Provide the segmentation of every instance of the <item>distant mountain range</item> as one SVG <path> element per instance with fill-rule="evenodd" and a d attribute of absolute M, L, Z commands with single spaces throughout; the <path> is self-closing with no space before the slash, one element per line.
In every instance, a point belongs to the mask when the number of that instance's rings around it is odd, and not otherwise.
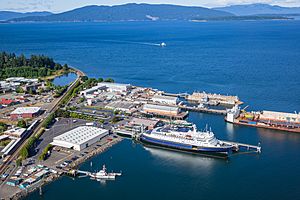
<path fill-rule="evenodd" d="M 10 21 L 20 22 L 27 21 L 32 21 L 37 22 L 42 21 L 53 22 L 57 21 L 61 22 L 92 21 L 129 21 L 158 20 L 190 20 L 196 18 L 211 18 L 218 17 L 233 16 L 233 14 L 224 11 L 220 11 L 201 7 L 192 7 L 162 4 L 158 5 L 146 4 L 124 4 L 126 5 L 108 6 L 88 6 L 57 14 L 46 16 L 33 16 L 21 18 L 16 18 Z"/>
<path fill-rule="evenodd" d="M 73 10 L 55 14 L 47 12 L 18 13 L 14 12 L 0 11 L 0 21 L 6 20 L 9 22 L 77 22 L 100 21 L 134 21 L 179 20 L 251 20 L 274 19 L 287 19 L 285 15 L 296 14 L 300 14 L 300 8 L 290 8 L 277 6 L 273 6 L 266 4 L 260 4 L 238 5 L 215 8 L 211 9 L 202 7 L 195 7 L 161 4 L 139 4 L 131 3 L 129 4 L 110 6 L 97 6 L 95 5 L 78 8 Z"/>
<path fill-rule="evenodd" d="M 0 21 L 4 21 L 16 18 L 21 18 L 31 16 L 46 16 L 51 15 L 54 13 L 43 11 L 45 12 L 31 12 L 23 13 L 7 11 L 0 11 Z"/>
<path fill-rule="evenodd" d="M 224 7 L 214 8 L 214 10 L 224 11 L 227 12 L 231 13 L 235 15 L 241 16 L 254 15 L 285 15 L 296 14 L 300 14 L 300 7 L 282 7 L 274 5 L 274 6 L 267 4 L 258 4 L 260 3 L 256 4 L 239 5 L 235 5 Z"/>

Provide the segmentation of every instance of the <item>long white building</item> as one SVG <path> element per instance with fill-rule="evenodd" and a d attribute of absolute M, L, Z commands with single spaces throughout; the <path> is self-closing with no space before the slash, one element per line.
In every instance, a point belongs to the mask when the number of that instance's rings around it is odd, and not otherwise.
<path fill-rule="evenodd" d="M 109 92 L 119 92 L 123 93 L 129 91 L 129 90 L 131 87 L 131 85 L 130 84 L 114 83 L 106 82 L 105 82 L 98 83 L 98 86 L 105 86 Z"/>
<path fill-rule="evenodd" d="M 53 142 L 51 144 L 55 146 L 58 146 L 75 150 L 80 151 L 84 149 L 101 140 L 101 139 L 109 134 L 108 130 L 90 126 L 81 126 L 67 132 L 63 134 L 53 138 Z"/>
<path fill-rule="evenodd" d="M 159 95 L 154 95 L 152 99 L 153 102 L 164 104 L 176 105 L 177 104 L 179 100 L 178 97 L 167 96 Z"/>

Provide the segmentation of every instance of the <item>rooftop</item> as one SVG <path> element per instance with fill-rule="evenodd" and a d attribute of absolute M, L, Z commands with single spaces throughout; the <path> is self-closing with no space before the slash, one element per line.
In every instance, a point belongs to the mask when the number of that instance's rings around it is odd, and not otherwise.
<path fill-rule="evenodd" d="M 16 127 L 17 128 L 10 129 L 4 132 L 4 134 L 13 135 L 17 135 L 15 136 L 21 137 L 22 135 L 26 130 L 26 128 L 22 128 Z"/>
<path fill-rule="evenodd" d="M 54 138 L 53 140 L 57 140 L 67 142 L 74 144 L 78 144 L 79 145 L 84 143 L 90 140 L 107 132 L 107 130 L 95 127 L 89 126 L 80 126 L 65 133 Z"/>
<path fill-rule="evenodd" d="M 107 105 L 106 106 L 106 107 L 116 109 L 130 109 L 136 106 L 137 105 L 131 102 L 123 101 L 115 101 L 113 102 L 112 102 Z"/>
<path fill-rule="evenodd" d="M 106 87 L 115 86 L 120 87 L 120 86 L 124 87 L 127 86 L 125 87 L 132 86 L 130 84 L 116 83 L 106 82 L 102 82 L 97 84 L 99 85 L 97 86 L 108 86 Z"/>
<path fill-rule="evenodd" d="M 174 111 L 178 111 L 178 109 L 180 108 L 171 106 L 159 105 L 149 104 L 145 104 L 143 108 L 144 109 L 153 109 L 157 110 L 170 111 L 168 112 Z"/>
<path fill-rule="evenodd" d="M 168 96 L 159 95 L 155 95 L 154 94 L 153 99 L 158 99 L 171 100 L 175 101 L 179 98 L 176 97 Z"/>
<path fill-rule="evenodd" d="M 19 107 L 15 109 L 11 114 L 25 114 L 23 113 L 29 114 L 33 114 L 39 112 L 41 108 L 39 107 Z"/>
<path fill-rule="evenodd" d="M 133 118 L 129 123 L 132 125 L 137 125 L 135 124 L 141 125 L 145 125 L 146 127 L 150 126 L 154 126 L 160 121 L 158 120 L 147 119 L 141 118 Z"/>

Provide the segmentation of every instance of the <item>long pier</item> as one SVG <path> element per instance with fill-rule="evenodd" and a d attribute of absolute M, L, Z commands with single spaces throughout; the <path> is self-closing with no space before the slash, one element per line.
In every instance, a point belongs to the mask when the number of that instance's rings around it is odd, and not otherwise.
<path fill-rule="evenodd" d="M 227 113 L 227 111 L 225 110 L 212 109 L 208 108 L 193 107 L 189 106 L 185 106 L 179 105 L 179 109 L 180 108 L 184 110 L 197 112 L 210 113 L 215 114 L 226 115 Z"/>
<path fill-rule="evenodd" d="M 255 145 L 247 144 L 243 143 L 235 142 L 220 140 L 222 142 L 229 145 L 233 145 L 235 147 L 235 151 L 239 151 L 242 148 L 248 150 L 248 151 L 253 150 L 258 153 L 261 153 L 261 146 L 259 145 Z"/>

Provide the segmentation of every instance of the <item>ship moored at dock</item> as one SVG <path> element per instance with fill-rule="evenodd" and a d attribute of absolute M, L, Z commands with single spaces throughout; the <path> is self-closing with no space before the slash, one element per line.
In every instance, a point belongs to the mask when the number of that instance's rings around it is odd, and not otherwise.
<path fill-rule="evenodd" d="M 255 127 L 271 129 L 292 132 L 300 133 L 300 113 L 289 113 L 269 111 L 253 112 L 246 112 L 243 110 L 241 111 L 239 107 L 237 105 L 233 107 L 234 108 L 228 110 L 226 115 L 225 120 L 226 121 L 230 123 Z"/>
<path fill-rule="evenodd" d="M 168 148 L 185 151 L 196 153 L 210 154 L 220 154 L 227 155 L 231 153 L 233 149 L 233 145 L 223 143 L 214 136 L 213 132 L 209 130 L 203 131 L 198 131 L 195 125 L 189 127 L 187 126 L 179 126 L 167 125 L 163 127 L 159 127 L 149 131 L 143 132 L 140 137 L 140 141 L 147 144 Z"/>

